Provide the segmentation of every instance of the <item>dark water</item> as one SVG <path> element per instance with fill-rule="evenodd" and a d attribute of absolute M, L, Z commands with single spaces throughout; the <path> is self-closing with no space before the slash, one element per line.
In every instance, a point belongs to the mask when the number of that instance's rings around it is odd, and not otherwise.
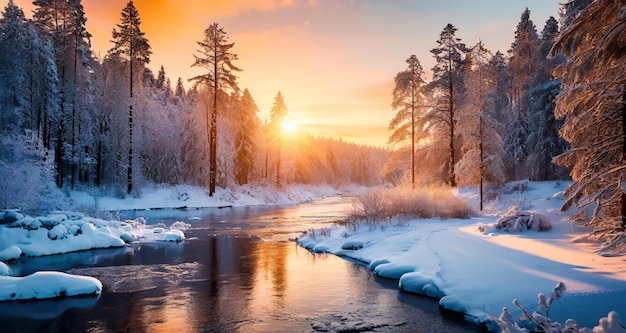
<path fill-rule="evenodd" d="M 33 302 L 0 302 L 0 332 L 303 332 L 477 332 L 481 331 L 457 316 L 440 312 L 436 301 L 399 292 L 395 281 L 376 278 L 363 266 L 329 255 L 314 255 L 287 239 L 298 236 L 301 231 L 328 225 L 345 215 L 347 200 L 338 198 L 331 198 L 316 202 L 292 207 L 217 209 L 180 212 L 138 212 L 139 216 L 148 216 L 148 222 L 169 224 L 177 220 L 192 224 L 192 229 L 186 231 L 187 241 L 177 244 L 156 243 L 131 245 L 125 248 L 82 252 L 50 257 L 24 259 L 12 265 L 12 270 L 24 276 L 37 269 L 58 270 L 97 277 L 103 282 L 104 290 L 100 296 Z"/>

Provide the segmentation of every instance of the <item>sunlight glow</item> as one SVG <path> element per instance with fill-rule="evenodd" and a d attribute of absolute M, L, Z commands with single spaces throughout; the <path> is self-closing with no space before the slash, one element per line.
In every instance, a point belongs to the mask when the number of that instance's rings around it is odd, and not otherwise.
<path fill-rule="evenodd" d="M 293 134 L 297 132 L 298 130 L 298 124 L 293 122 L 283 121 L 281 124 L 282 129 L 285 134 Z"/>

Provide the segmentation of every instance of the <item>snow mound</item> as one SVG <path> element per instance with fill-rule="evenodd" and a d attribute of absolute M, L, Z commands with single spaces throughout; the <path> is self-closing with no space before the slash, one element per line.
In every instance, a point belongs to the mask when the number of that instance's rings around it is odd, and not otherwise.
<path fill-rule="evenodd" d="M 162 224 L 156 225 L 146 225 L 145 219 L 141 218 L 125 221 L 110 221 L 86 217 L 82 213 L 70 212 L 54 212 L 48 215 L 36 217 L 16 215 L 16 219 L 8 225 L 0 225 L 0 245 L 8 247 L 0 252 L 0 260 L 7 260 L 19 258 L 22 253 L 27 256 L 40 256 L 103 248 L 120 247 L 132 242 L 155 242 L 159 241 L 180 242 L 185 239 L 183 231 L 191 226 L 182 222 L 176 222 L 169 229 Z"/>
<path fill-rule="evenodd" d="M 93 294 L 100 294 L 102 290 L 102 285 L 100 281 L 92 277 L 72 275 L 67 273 L 46 271 L 37 272 L 25 277 L 16 277 L 0 276 L 0 301 L 42 299 Z"/>
<path fill-rule="evenodd" d="M 13 245 L 1 251 L 0 252 L 0 260 L 5 261 L 16 259 L 17 259 L 21 256 L 22 252 L 20 248 L 16 246 Z"/>
<path fill-rule="evenodd" d="M 7 265 L 0 261 L 0 276 L 9 275 L 9 267 Z"/>

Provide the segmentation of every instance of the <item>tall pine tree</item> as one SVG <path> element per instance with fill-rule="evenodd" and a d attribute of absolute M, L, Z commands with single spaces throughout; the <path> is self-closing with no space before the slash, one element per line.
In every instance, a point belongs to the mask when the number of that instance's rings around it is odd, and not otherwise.
<path fill-rule="evenodd" d="M 445 175 L 447 183 L 451 186 L 456 186 L 455 173 L 454 168 L 456 163 L 455 156 L 456 147 L 455 146 L 458 104 L 463 94 L 463 81 L 461 67 L 464 55 L 467 51 L 465 44 L 461 42 L 461 39 L 456 37 L 457 30 L 452 24 L 448 24 L 443 30 L 437 43 L 437 47 L 431 50 L 436 61 L 436 65 L 433 68 L 433 79 L 428 86 L 434 93 L 436 97 L 435 105 L 430 112 L 426 115 L 427 121 L 441 137 L 435 139 L 445 141 L 447 158 Z"/>
<path fill-rule="evenodd" d="M 425 107 L 425 98 L 422 91 L 425 84 L 423 77 L 424 73 L 419 59 L 415 55 L 411 55 L 406 61 L 408 65 L 406 69 L 396 74 L 394 80 L 395 84 L 393 92 L 392 109 L 397 110 L 395 117 L 391 121 L 388 129 L 394 131 L 389 139 L 389 143 L 397 143 L 402 142 L 409 138 L 411 141 L 411 183 L 415 187 L 415 146 L 417 141 L 424 138 L 424 132 L 421 128 L 417 128 L 418 122 L 423 116 L 423 111 Z M 420 134 L 415 132 L 419 130 Z"/>
<path fill-rule="evenodd" d="M 229 51 L 235 43 L 229 43 L 226 32 L 215 22 L 204 31 L 204 40 L 197 42 L 200 47 L 198 51 L 200 55 L 195 55 L 195 62 L 191 65 L 194 67 L 201 67 L 209 71 L 205 74 L 191 78 L 195 83 L 204 85 L 209 88 L 212 95 L 213 102 L 211 111 L 209 116 L 209 108 L 207 104 L 208 136 L 208 140 L 210 153 L 209 164 L 210 168 L 209 175 L 209 195 L 211 196 L 215 193 L 217 177 L 217 127 L 218 97 L 221 91 L 225 91 L 229 89 L 239 91 L 236 81 L 236 77 L 232 72 L 241 70 L 233 64 L 233 61 L 238 59 L 237 55 Z"/>
<path fill-rule="evenodd" d="M 114 59 L 124 62 L 128 64 L 129 82 L 129 96 L 128 129 L 129 130 L 127 176 L 127 193 L 131 193 L 133 189 L 133 133 L 134 129 L 133 118 L 133 85 L 138 73 L 142 73 L 145 66 L 150 62 L 150 58 L 152 51 L 144 32 L 141 31 L 141 22 L 138 11 L 134 5 L 133 0 L 130 0 L 122 11 L 120 22 L 117 26 L 117 29 L 113 29 L 112 36 L 114 45 L 109 51 L 107 56 Z"/>

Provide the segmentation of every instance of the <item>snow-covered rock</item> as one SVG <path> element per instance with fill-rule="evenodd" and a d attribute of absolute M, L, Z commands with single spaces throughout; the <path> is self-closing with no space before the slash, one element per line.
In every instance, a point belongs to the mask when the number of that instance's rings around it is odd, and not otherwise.
<path fill-rule="evenodd" d="M 9 275 L 9 271 L 10 271 L 9 267 L 4 263 L 1 260 L 0 262 L 0 276 Z"/>
<path fill-rule="evenodd" d="M 0 276 L 0 301 L 41 299 L 92 294 L 99 294 L 102 290 L 102 284 L 97 278 L 69 274 L 60 272 L 40 271 L 25 277 L 18 277 Z"/>
<path fill-rule="evenodd" d="M 163 233 L 162 234 L 162 238 L 160 239 L 161 241 L 170 242 L 179 242 L 184 241 L 185 237 L 183 232 L 179 230 L 170 230 Z"/>

